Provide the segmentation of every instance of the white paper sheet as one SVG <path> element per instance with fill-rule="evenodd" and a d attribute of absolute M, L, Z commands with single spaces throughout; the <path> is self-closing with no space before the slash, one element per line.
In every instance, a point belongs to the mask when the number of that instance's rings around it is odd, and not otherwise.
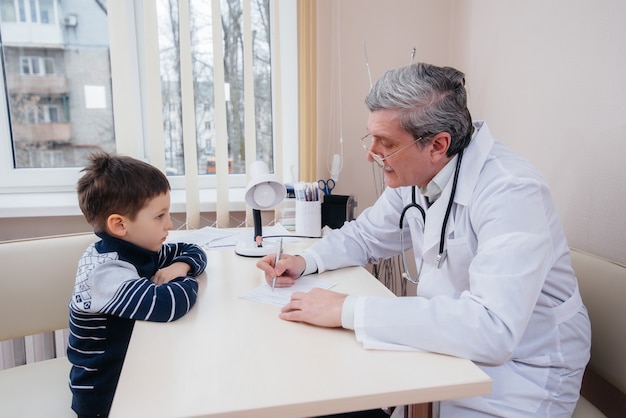
<path fill-rule="evenodd" d="M 291 295 L 295 292 L 307 292 L 312 289 L 315 288 L 329 289 L 336 285 L 336 282 L 320 279 L 315 276 L 303 276 L 298 279 L 292 287 L 284 288 L 279 288 L 277 287 L 272 291 L 271 285 L 266 283 L 240 296 L 240 298 L 273 305 L 281 307 L 287 304 L 291 300 Z"/>

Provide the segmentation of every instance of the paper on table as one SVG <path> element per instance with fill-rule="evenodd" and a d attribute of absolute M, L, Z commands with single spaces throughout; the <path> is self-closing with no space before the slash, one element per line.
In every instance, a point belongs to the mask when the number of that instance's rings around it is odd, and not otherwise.
<path fill-rule="evenodd" d="M 194 243 L 208 249 L 221 249 L 227 247 L 233 247 L 239 242 L 246 240 L 253 241 L 253 229 L 232 229 L 224 228 L 204 227 L 177 237 L 177 240 L 185 240 L 183 242 Z M 279 223 L 275 225 L 262 227 L 264 236 L 286 236 L 285 243 L 291 239 L 287 236 L 293 235 Z M 297 241 L 295 237 L 292 240 Z"/>
<path fill-rule="evenodd" d="M 286 288 L 280 288 L 276 287 L 273 292 L 270 284 L 266 283 L 240 296 L 243 299 L 270 304 L 281 307 L 287 304 L 291 300 L 291 295 L 295 292 L 307 292 L 314 288 L 330 289 L 337 284 L 331 281 L 320 279 L 313 276 L 303 276 L 298 279 L 293 286 Z"/>

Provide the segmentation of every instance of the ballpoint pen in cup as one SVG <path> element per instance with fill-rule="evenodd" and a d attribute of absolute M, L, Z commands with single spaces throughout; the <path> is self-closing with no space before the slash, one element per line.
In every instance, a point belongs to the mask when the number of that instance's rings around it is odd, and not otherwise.
<path fill-rule="evenodd" d="M 280 259 L 282 251 L 282 244 L 283 242 L 282 237 L 279 241 L 278 248 L 276 254 L 274 266 L 275 269 L 277 264 Z M 272 280 L 272 291 L 274 290 L 276 282 L 277 277 L 275 275 Z"/>

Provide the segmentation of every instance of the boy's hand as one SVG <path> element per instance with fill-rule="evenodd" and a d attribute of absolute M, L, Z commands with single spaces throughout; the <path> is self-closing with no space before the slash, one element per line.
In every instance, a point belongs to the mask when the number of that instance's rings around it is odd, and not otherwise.
<path fill-rule="evenodd" d="M 154 275 L 150 280 L 151 281 L 158 285 L 170 282 L 172 280 L 178 277 L 186 277 L 191 267 L 187 263 L 181 262 L 175 262 L 170 265 L 159 270 Z"/>

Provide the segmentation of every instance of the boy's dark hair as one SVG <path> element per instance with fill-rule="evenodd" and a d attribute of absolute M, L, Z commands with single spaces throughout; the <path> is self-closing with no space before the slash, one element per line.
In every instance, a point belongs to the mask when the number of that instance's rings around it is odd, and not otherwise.
<path fill-rule="evenodd" d="M 159 169 L 145 162 L 127 156 L 115 155 L 102 152 L 90 154 L 88 165 L 81 172 L 85 173 L 79 180 L 77 184 L 77 190 L 79 206 L 86 219 L 94 228 L 97 233 L 105 231 L 108 217 L 115 213 L 125 216 L 132 220 L 150 199 L 170 191 L 170 185 L 166 177 Z"/>

